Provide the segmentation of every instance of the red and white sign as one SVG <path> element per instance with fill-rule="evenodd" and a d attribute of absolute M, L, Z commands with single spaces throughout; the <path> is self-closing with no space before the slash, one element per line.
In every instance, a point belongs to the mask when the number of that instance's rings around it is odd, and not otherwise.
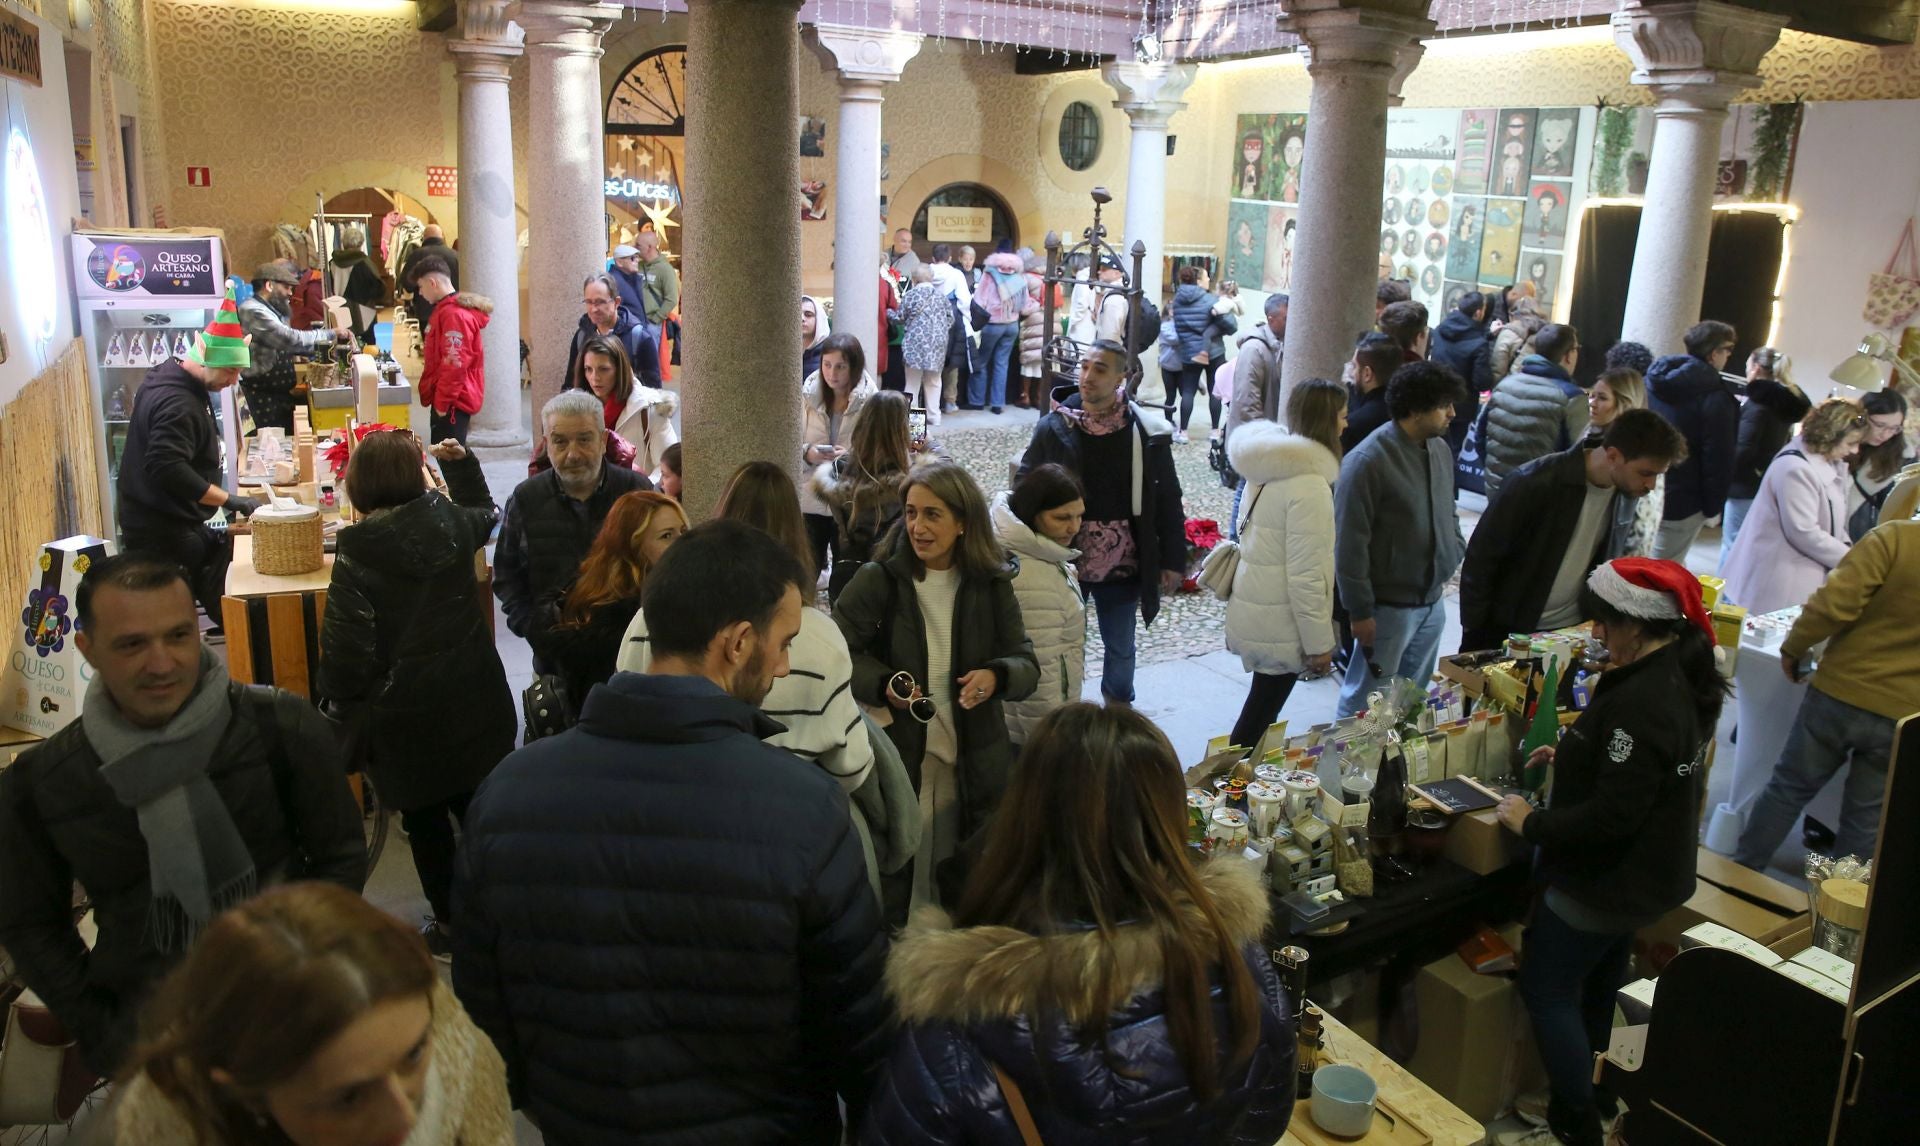
<path fill-rule="evenodd" d="M 204 166 L 190 166 L 186 168 L 187 176 L 187 182 L 190 187 L 206 188 L 211 186 L 210 167 Z"/>
<path fill-rule="evenodd" d="M 427 174 L 427 196 L 453 198 L 457 197 L 458 169 L 454 166 L 429 165 L 426 170 Z"/>

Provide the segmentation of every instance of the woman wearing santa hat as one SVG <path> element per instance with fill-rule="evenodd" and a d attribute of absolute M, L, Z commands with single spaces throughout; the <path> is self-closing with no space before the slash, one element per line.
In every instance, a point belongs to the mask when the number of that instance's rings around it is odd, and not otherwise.
<path fill-rule="evenodd" d="M 1552 761 L 1552 795 L 1547 807 L 1535 808 L 1522 796 L 1507 796 L 1498 807 L 1500 822 L 1539 848 L 1538 874 L 1547 887 L 1528 928 L 1519 985 L 1551 1083 L 1546 1132 L 1536 1141 L 1598 1146 L 1615 1111 L 1611 1096 L 1596 1095 L 1591 1079 L 1592 1055 L 1607 1046 L 1615 990 L 1625 982 L 1633 933 L 1689 899 L 1695 884 L 1695 850 L 1703 784 L 1702 757 L 1730 688 L 1716 665 L 1714 632 L 1695 575 L 1672 561 L 1624 558 L 1601 564 L 1590 575 L 1581 603 L 1611 661 L 1586 709 L 1557 746 L 1537 749 L 1531 762 Z"/>

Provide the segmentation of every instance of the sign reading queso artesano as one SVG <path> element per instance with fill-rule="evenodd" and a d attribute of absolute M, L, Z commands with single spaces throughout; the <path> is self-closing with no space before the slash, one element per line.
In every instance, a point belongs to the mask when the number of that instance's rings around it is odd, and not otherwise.
<path fill-rule="evenodd" d="M 992 208 L 931 206 L 927 208 L 927 239 L 931 242 L 983 242 L 992 239 Z"/>
<path fill-rule="evenodd" d="M 0 8 L 0 76 L 14 78 L 35 86 L 43 86 L 39 28 L 35 23 L 4 8 Z"/>

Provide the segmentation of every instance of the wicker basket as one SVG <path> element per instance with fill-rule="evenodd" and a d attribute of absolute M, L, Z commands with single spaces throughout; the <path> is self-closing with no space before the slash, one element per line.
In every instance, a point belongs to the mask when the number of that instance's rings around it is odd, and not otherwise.
<path fill-rule="evenodd" d="M 314 572 L 323 566 L 323 526 L 317 508 L 302 506 L 294 508 L 263 507 L 250 518 L 253 564 L 257 573 L 275 576 L 299 575 Z"/>

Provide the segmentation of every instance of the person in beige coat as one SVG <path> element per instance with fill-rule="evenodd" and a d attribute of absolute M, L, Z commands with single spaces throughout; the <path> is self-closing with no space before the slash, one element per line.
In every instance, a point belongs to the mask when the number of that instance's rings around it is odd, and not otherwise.
<path fill-rule="evenodd" d="M 400 1142 L 408 1146 L 512 1146 L 514 1135 L 503 1060 L 440 977 L 418 933 L 334 884 L 300 883 L 266 891 L 214 920 L 157 996 L 147 1016 L 147 1040 L 121 1080 L 114 1101 L 97 1119 L 102 1142 L 132 1146 L 228 1146 L 271 1143 L 298 1146 L 348 1146 Z"/>
<path fill-rule="evenodd" d="M 1030 470 L 1013 491 L 998 493 L 991 507 L 992 522 L 1001 542 L 1018 563 L 1013 589 L 1039 665 L 1040 682 L 1029 698 L 1005 704 L 1008 731 L 1015 747 L 1026 743 L 1032 729 L 1054 709 L 1082 698 L 1086 639 L 1086 605 L 1072 564 L 1081 554 L 1070 545 L 1080 529 L 1085 511 L 1085 494 L 1078 479 L 1066 467 L 1049 463 Z"/>
<path fill-rule="evenodd" d="M 820 344 L 819 367 L 805 378 L 802 390 L 802 460 L 807 470 L 832 463 L 847 452 L 854 422 L 868 399 L 880 391 L 872 374 L 867 371 L 865 353 L 858 339 L 848 334 L 832 334 Z M 835 534 L 830 507 L 803 481 L 799 493 L 816 571 L 829 569 L 828 548 Z"/>

